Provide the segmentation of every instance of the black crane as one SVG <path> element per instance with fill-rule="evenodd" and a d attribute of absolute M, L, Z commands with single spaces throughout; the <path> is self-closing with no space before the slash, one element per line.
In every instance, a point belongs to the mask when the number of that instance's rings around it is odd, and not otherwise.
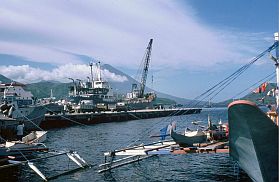
<path fill-rule="evenodd" d="M 139 98 L 143 98 L 144 96 L 144 91 L 147 77 L 149 65 L 151 57 L 151 53 L 152 47 L 153 39 L 150 39 L 149 43 L 146 50 L 144 60 L 144 66 L 142 72 L 141 82 L 140 83 Z"/>

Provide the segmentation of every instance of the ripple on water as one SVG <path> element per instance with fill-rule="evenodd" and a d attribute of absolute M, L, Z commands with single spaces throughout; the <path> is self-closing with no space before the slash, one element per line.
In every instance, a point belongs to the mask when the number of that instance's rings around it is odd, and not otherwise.
<path fill-rule="evenodd" d="M 206 126 L 208 114 L 210 114 L 213 121 L 217 122 L 221 119 L 227 121 L 227 109 L 220 109 L 218 110 L 207 110 L 203 111 L 199 114 L 173 117 L 172 119 L 161 118 L 114 123 L 106 123 L 87 126 L 75 126 L 68 128 L 57 129 L 49 131 L 48 138 L 46 144 L 49 148 L 53 148 L 58 150 L 67 149 L 72 149 L 77 150 L 80 155 L 88 162 L 92 164 L 92 168 L 85 170 L 76 172 L 76 173 L 59 177 L 54 181 L 106 181 L 110 182 L 115 181 L 202 181 L 210 182 L 221 181 L 227 181 L 232 182 L 236 181 L 236 177 L 233 172 L 233 166 L 228 154 L 199 154 L 177 155 L 164 155 L 159 157 L 155 157 L 116 169 L 109 173 L 97 174 L 98 165 L 104 162 L 104 158 L 103 153 L 115 149 L 123 148 L 139 137 L 142 142 L 146 143 L 158 140 L 158 138 L 150 138 L 150 134 L 159 133 L 157 132 L 172 121 L 177 121 L 177 130 L 182 130 L 188 127 L 195 129 L 197 128 L 190 123 L 194 120 L 203 121 L 200 123 Z M 38 165 L 46 174 L 51 175 L 55 174 L 68 167 L 69 161 L 67 158 L 54 158 L 49 160 L 40 162 Z M 25 167 L 19 175 L 19 181 L 36 181 L 41 180 L 32 172 Z M 239 181 L 249 181 L 247 175 L 241 172 Z M 153 132 L 147 133 L 151 127 Z"/>

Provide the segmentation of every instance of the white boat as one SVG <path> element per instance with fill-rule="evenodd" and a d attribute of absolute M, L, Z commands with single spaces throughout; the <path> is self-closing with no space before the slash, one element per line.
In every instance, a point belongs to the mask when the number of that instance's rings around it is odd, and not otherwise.
<path fill-rule="evenodd" d="M 21 141 L 7 141 L 4 143 L 0 145 L 0 157 L 3 158 L 10 156 L 12 156 L 16 158 L 21 158 L 24 156 L 32 155 L 36 153 L 36 152 L 47 151 L 48 151 L 48 148 L 41 142 L 44 142 L 46 139 L 47 131 L 32 131 L 32 132 L 24 137 L 23 137 Z"/>
<path fill-rule="evenodd" d="M 41 143 L 45 141 L 47 136 L 47 131 L 32 131 L 31 133 L 22 138 L 22 142 L 25 143 Z"/>

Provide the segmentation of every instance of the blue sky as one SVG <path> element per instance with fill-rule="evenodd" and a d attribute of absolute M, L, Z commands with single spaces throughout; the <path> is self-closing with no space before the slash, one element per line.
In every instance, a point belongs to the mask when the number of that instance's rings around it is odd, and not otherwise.
<path fill-rule="evenodd" d="M 111 65 L 132 76 L 136 74 L 150 37 L 154 39 L 150 72 L 154 77 L 153 88 L 161 92 L 190 99 L 195 97 L 242 66 L 273 43 L 273 33 L 278 30 L 278 1 L 274 0 L 263 1 L 259 0 L 183 0 L 171 1 L 155 0 L 151 1 L 147 0 L 130 1 L 126 0 L 106 0 L 102 1 L 86 0 L 82 1 L 70 0 L 12 1 L 2 0 L 0 8 L 0 73 L 16 80 L 27 83 L 42 80 L 54 80 L 65 81 L 68 76 L 84 79 L 88 73 L 87 65 L 91 57 Z M 271 61 L 266 56 L 236 81 L 215 100 L 218 101 L 229 98 L 256 81 L 264 77 L 274 69 Z M 125 78 L 106 71 L 105 75 L 108 79 L 123 82 Z M 151 86 L 150 77 L 147 81 L 147 85 Z"/>

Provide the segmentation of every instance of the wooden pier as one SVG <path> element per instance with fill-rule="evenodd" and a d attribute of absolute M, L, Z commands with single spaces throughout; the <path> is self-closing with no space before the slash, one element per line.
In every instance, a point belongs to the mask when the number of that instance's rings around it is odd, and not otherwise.
<path fill-rule="evenodd" d="M 47 129 L 67 127 L 79 124 L 83 124 L 87 125 L 100 123 L 117 122 L 132 120 L 146 119 L 153 118 L 182 115 L 195 114 L 200 113 L 202 109 L 200 108 L 185 108 L 181 109 L 156 109 L 140 110 L 136 110 L 124 112 L 112 112 L 106 111 L 108 112 L 92 113 L 72 113 L 52 115 L 46 114 L 44 122 L 43 120 L 40 126 L 44 129 Z"/>

